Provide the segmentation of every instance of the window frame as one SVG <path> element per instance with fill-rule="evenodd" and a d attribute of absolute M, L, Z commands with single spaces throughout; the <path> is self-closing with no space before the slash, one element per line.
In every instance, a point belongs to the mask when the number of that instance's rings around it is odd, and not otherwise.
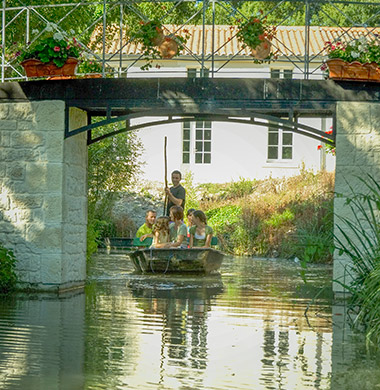
<path fill-rule="evenodd" d="M 182 164 L 212 164 L 212 121 L 196 121 L 184 120 L 182 127 Z"/>
<path fill-rule="evenodd" d="M 270 68 L 270 78 L 273 79 L 293 79 L 294 74 L 293 69 L 288 69 L 274 68 Z"/>
<path fill-rule="evenodd" d="M 280 125 L 276 128 L 268 127 L 267 150 L 267 162 L 271 163 L 282 162 L 294 162 L 294 133 L 290 130 L 283 129 Z M 270 148 L 277 148 L 277 158 L 270 157 Z M 291 158 L 284 158 L 284 148 L 290 149 L 291 153 Z M 272 134 L 277 134 L 277 143 L 270 143 L 270 139 Z M 289 136 L 290 134 L 291 138 L 290 143 L 285 143 L 284 140 L 285 136 Z"/>

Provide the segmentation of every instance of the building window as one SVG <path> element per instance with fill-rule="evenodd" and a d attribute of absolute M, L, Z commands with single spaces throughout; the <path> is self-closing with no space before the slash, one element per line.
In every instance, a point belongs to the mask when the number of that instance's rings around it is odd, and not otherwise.
<path fill-rule="evenodd" d="M 186 120 L 183 124 L 183 156 L 182 161 L 185 165 L 186 164 L 190 163 L 190 142 L 191 126 L 191 122 Z"/>
<path fill-rule="evenodd" d="M 291 69 L 272 69 L 270 70 L 271 78 L 275 78 L 277 79 L 281 78 L 288 79 L 292 79 L 293 77 L 293 70 Z"/>
<path fill-rule="evenodd" d="M 271 78 L 280 78 L 280 70 L 278 69 L 272 69 L 270 70 Z"/>
<path fill-rule="evenodd" d="M 189 78 L 193 78 L 202 77 L 209 78 L 209 74 L 210 72 L 208 68 L 203 68 L 203 75 L 202 73 L 202 69 L 192 68 L 188 68 L 187 71 L 187 77 Z"/>
<path fill-rule="evenodd" d="M 211 163 L 211 121 L 196 121 L 195 138 L 195 163 L 202 163 L 206 164 Z"/>
<path fill-rule="evenodd" d="M 268 128 L 268 160 L 291 160 L 293 157 L 293 134 L 291 131 L 287 131 L 281 128 Z"/>
<path fill-rule="evenodd" d="M 183 124 L 183 138 L 182 163 L 187 164 L 191 163 L 202 164 L 211 164 L 211 138 L 212 134 L 211 127 L 211 121 L 198 121 L 194 122 L 186 121 Z"/>
<path fill-rule="evenodd" d="M 283 78 L 286 79 L 292 79 L 293 77 L 293 70 L 289 69 L 284 69 L 283 72 Z"/>

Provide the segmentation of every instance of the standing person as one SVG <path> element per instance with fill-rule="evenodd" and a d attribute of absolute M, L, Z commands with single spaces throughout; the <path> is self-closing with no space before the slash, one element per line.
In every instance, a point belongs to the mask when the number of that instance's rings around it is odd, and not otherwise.
<path fill-rule="evenodd" d="M 211 242 L 213 234 L 213 229 L 207 225 L 207 219 L 205 214 L 201 210 L 197 210 L 193 212 L 193 216 L 192 220 L 194 224 L 190 229 L 190 240 L 189 247 L 191 248 L 196 247 L 207 248 L 211 247 Z"/>
<path fill-rule="evenodd" d="M 180 206 L 183 210 L 185 205 L 186 192 L 184 188 L 180 183 L 182 176 L 180 171 L 176 170 L 171 173 L 171 178 L 173 186 L 169 188 L 170 187 L 165 188 L 166 195 L 168 198 L 168 202 L 166 210 L 166 215 L 169 216 L 171 207 L 176 206 Z"/>
<path fill-rule="evenodd" d="M 153 228 L 153 241 L 151 247 L 152 248 L 166 248 L 170 247 L 170 236 L 169 221 L 170 221 L 169 217 L 165 216 L 162 216 L 158 218 Z"/>
<path fill-rule="evenodd" d="M 173 223 L 170 224 L 170 238 L 172 243 L 171 247 L 187 248 L 187 228 L 183 221 L 183 210 L 181 206 L 172 206 L 170 209 L 170 218 Z"/>
<path fill-rule="evenodd" d="M 155 210 L 150 209 L 146 211 L 145 218 L 145 223 L 138 229 L 136 233 L 136 237 L 139 238 L 141 242 L 145 240 L 148 237 L 153 237 L 153 225 L 155 224 L 156 220 L 156 216 L 157 214 Z"/>

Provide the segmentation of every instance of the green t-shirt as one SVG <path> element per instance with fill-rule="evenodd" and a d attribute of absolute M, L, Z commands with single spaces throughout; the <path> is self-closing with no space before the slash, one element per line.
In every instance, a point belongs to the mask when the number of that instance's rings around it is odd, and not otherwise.
<path fill-rule="evenodd" d="M 175 223 L 171 223 L 169 227 L 170 229 L 170 238 L 171 242 L 176 242 L 179 235 L 183 235 L 184 237 L 184 239 L 181 245 L 181 247 L 183 247 L 187 248 L 187 239 L 186 241 L 187 233 L 187 226 L 183 223 L 176 229 Z"/>
<path fill-rule="evenodd" d="M 205 246 L 206 240 L 208 235 L 213 234 L 213 230 L 211 226 L 206 225 L 205 228 L 205 235 L 201 237 L 196 235 L 196 226 L 192 226 L 189 231 L 190 235 L 194 236 L 193 237 L 193 246 L 196 247 L 201 247 Z"/>
<path fill-rule="evenodd" d="M 139 238 L 143 236 L 144 235 L 148 234 L 152 234 L 152 228 L 149 228 L 145 223 L 137 230 L 136 235 L 136 237 Z"/>

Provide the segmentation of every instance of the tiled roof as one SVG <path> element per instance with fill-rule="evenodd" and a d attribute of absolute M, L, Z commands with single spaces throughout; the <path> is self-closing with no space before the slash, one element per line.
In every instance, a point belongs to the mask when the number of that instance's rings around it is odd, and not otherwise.
<path fill-rule="evenodd" d="M 248 48 L 243 49 L 241 44 L 235 37 L 237 31 L 236 26 L 222 25 L 215 25 L 213 30 L 213 26 L 207 24 L 205 27 L 204 51 L 206 56 L 211 55 L 214 49 L 215 56 L 231 57 L 232 56 L 247 56 L 251 53 Z M 325 43 L 328 41 L 332 42 L 339 39 L 343 41 L 350 40 L 357 38 L 362 35 L 368 36 L 369 39 L 373 38 L 380 33 L 380 28 L 349 27 L 345 28 L 339 27 L 326 27 L 310 26 L 309 56 L 314 56 L 325 55 L 324 50 Z M 276 29 L 275 35 L 272 41 L 272 52 L 280 56 L 298 56 L 303 57 L 305 52 L 305 26 L 281 26 Z M 184 55 L 201 55 L 203 44 L 202 26 L 198 25 L 187 25 L 184 27 L 172 25 L 164 25 L 165 35 L 172 33 L 184 36 L 186 30 L 191 34 L 186 44 L 186 49 L 181 53 Z M 107 31 L 106 48 L 106 54 L 112 54 L 117 53 L 120 47 L 119 30 L 114 25 L 111 29 L 115 32 Z M 133 42 L 129 42 L 124 35 L 122 42 L 122 53 L 128 55 L 140 55 L 142 51 L 141 45 Z M 97 29 L 93 35 L 92 42 L 98 41 L 95 51 L 99 53 L 102 51 L 101 37 L 101 29 Z"/>

